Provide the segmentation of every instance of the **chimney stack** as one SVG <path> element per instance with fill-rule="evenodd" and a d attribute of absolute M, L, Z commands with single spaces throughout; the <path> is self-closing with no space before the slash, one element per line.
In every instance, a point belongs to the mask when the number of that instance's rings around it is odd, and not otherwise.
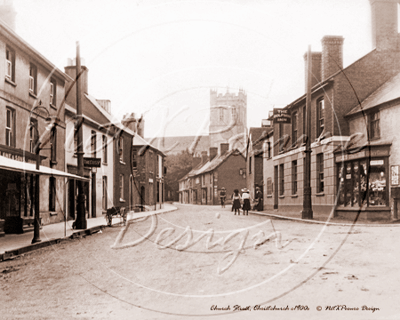
<path fill-rule="evenodd" d="M 217 156 L 218 152 L 218 148 L 216 147 L 210 147 L 209 151 L 210 157 L 210 161 L 211 161 Z"/>
<path fill-rule="evenodd" d="M 222 156 L 227 152 L 229 151 L 229 143 L 221 143 L 220 146 L 220 155 Z"/>
<path fill-rule="evenodd" d="M 16 30 L 15 17 L 16 19 L 16 12 L 13 5 L 13 1 L 11 0 L 2 0 L 4 1 L 0 1 L 0 20 L 2 20 L 9 27 L 15 32 Z"/>
<path fill-rule="evenodd" d="M 202 151 L 201 154 L 201 163 L 204 164 L 208 161 L 208 158 L 207 151 Z"/>
<path fill-rule="evenodd" d="M 322 40 L 321 39 L 322 45 L 322 51 L 321 80 L 324 81 L 332 75 L 343 68 L 343 44 L 344 38 L 341 36 L 324 36 Z"/>
<path fill-rule="evenodd" d="M 321 69 L 322 53 L 320 52 L 312 52 L 311 55 L 312 59 L 311 66 L 312 70 L 311 87 L 315 87 L 313 86 L 320 82 L 321 82 Z M 307 90 L 307 76 L 308 72 L 307 67 L 307 51 L 304 55 L 305 67 L 305 90 Z"/>
<path fill-rule="evenodd" d="M 398 34 L 398 0 L 370 0 L 371 10 L 372 39 L 373 48 L 375 48 L 379 51 L 388 50 L 397 50 Z"/>
<path fill-rule="evenodd" d="M 76 73 L 75 58 L 74 60 L 70 59 L 68 59 L 68 64 L 64 69 L 66 74 L 72 78 L 73 82 L 69 83 L 69 86 L 73 85 L 66 99 L 67 103 L 72 106 L 75 106 L 76 102 L 74 102 L 76 95 L 76 87 L 75 83 L 76 79 Z M 82 73 L 80 77 L 82 91 L 83 93 L 88 94 L 88 69 L 85 65 L 81 65 Z"/>

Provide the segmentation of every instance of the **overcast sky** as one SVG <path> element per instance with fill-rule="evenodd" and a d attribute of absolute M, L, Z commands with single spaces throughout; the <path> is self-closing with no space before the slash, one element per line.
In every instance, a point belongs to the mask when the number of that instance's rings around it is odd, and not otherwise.
<path fill-rule="evenodd" d="M 125 113 L 145 114 L 145 137 L 205 134 L 200 129 L 209 108 L 209 88 L 217 89 L 223 94 L 228 88 L 232 93 L 242 87 L 248 94 L 248 127 L 261 126 L 261 121 L 273 107 L 283 107 L 304 93 L 304 54 L 310 44 L 312 51 L 321 51 L 321 40 L 324 35 L 340 35 L 344 37 L 344 66 L 348 65 L 372 50 L 371 38 L 370 7 L 368 0 L 252 0 L 198 1 L 182 0 L 178 1 L 126 0 L 13 0 L 17 13 L 16 30 L 19 35 L 63 71 L 68 58 L 75 58 L 76 41 L 80 41 L 81 53 L 89 70 L 89 93 L 98 99 L 110 99 L 113 114 L 120 120 Z M 162 122 L 167 116 L 171 120 Z"/>

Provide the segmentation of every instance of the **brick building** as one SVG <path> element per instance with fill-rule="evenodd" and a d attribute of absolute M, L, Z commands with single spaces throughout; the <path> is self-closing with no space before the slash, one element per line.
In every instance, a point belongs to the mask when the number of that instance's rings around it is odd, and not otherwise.
<path fill-rule="evenodd" d="M 67 83 L 69 77 L 57 68 L 49 61 L 20 37 L 9 26 L 14 26 L 14 21 L 8 23 L 0 22 L 0 50 L 3 61 L 0 65 L 0 76 L 4 78 L 0 86 L 0 150 L 0 187 L 4 193 L 0 200 L 0 234 L 8 233 L 21 232 L 32 229 L 36 203 L 36 191 L 39 191 L 39 210 L 42 224 L 49 224 L 63 221 L 65 212 L 65 178 L 69 176 L 65 171 L 65 159 L 64 146 L 66 125 L 64 115 L 64 105 L 63 100 Z M 35 146 L 40 139 L 40 151 L 39 170 L 36 170 L 37 157 L 35 150 Z M 9 12 L 8 17 L 13 21 L 13 13 L 6 1 L 7 10 L 0 6 L 1 14 Z M 39 177 L 39 186 L 35 183 L 37 173 Z M 48 126 L 56 122 L 56 126 Z"/>
<path fill-rule="evenodd" d="M 194 168 L 184 177 L 179 182 L 179 199 L 181 203 L 188 203 L 206 205 L 216 205 L 220 204 L 219 193 L 222 187 L 226 188 L 227 200 L 236 188 L 240 190 L 246 186 L 246 176 L 245 171 L 246 163 L 244 155 L 240 151 L 236 149 L 229 150 L 229 144 L 221 144 L 220 149 L 218 154 L 218 148 L 214 147 L 210 148 L 209 158 L 206 151 L 203 154 L 199 164 L 194 163 Z"/>
<path fill-rule="evenodd" d="M 356 193 L 354 189 L 351 194 L 349 183 L 345 188 L 347 195 L 343 198 L 342 205 L 335 207 L 338 191 L 346 179 L 352 180 L 356 175 L 360 182 L 360 172 L 368 176 L 367 195 L 372 193 L 373 167 L 383 162 L 385 167 L 384 176 L 388 174 L 389 159 L 373 159 L 378 155 L 389 157 L 390 147 L 386 142 L 376 138 L 372 139 L 374 127 L 372 123 L 379 121 L 379 116 L 371 111 L 378 105 L 364 111 L 365 105 L 370 105 L 373 96 L 379 96 L 383 86 L 396 81 L 392 79 L 400 72 L 399 35 L 397 29 L 397 9 L 398 1 L 371 0 L 373 50 L 350 65 L 343 69 L 343 38 L 339 36 L 325 36 L 322 40 L 322 52 L 312 52 L 312 62 L 311 117 L 311 181 L 313 210 L 329 213 L 334 207 L 336 215 L 350 216 L 361 210 L 361 216 L 380 218 L 388 217 L 390 210 L 388 184 L 385 190 L 385 204 L 379 205 L 370 202 L 360 206 L 360 200 L 363 196 L 358 195 L 357 205 L 348 205 L 348 200 Z M 290 211 L 301 212 L 303 203 L 304 141 L 306 120 L 305 116 L 306 94 L 284 107 L 291 113 L 291 124 L 274 124 L 273 130 L 275 142 L 272 159 L 273 169 L 263 175 L 273 181 L 273 196 L 268 198 L 265 192 L 264 207 Z M 350 159 L 348 141 L 354 142 L 353 135 L 356 123 L 365 125 L 364 132 L 368 137 L 371 152 L 372 145 L 383 150 L 374 154 L 365 151 L 357 157 L 357 163 L 346 163 Z M 340 175 L 342 165 L 346 168 L 346 172 Z M 353 188 L 361 188 L 359 184 L 352 184 Z M 366 170 L 361 170 L 361 165 Z"/>

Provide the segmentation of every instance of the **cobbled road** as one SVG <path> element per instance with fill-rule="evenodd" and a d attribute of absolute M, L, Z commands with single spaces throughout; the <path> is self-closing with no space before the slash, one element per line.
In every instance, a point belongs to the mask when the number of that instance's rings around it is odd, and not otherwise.
<path fill-rule="evenodd" d="M 54 246 L 41 249 L 0 264 L 0 319 L 323 319 L 400 319 L 400 308 L 397 300 L 399 277 L 398 273 L 400 228 L 386 225 L 360 226 L 331 226 L 273 219 L 255 214 L 234 216 L 229 207 L 177 205 L 179 210 L 129 222 L 127 226 L 113 226 L 90 236 L 64 241 Z"/>

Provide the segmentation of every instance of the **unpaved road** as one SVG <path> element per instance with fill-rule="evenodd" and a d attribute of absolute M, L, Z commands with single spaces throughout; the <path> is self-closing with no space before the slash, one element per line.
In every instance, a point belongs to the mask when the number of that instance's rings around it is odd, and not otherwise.
<path fill-rule="evenodd" d="M 185 205 L 173 212 L 129 224 L 126 229 L 120 225 L 105 229 L 102 233 L 63 242 L 55 246 L 38 250 L 13 260 L 0 263 L 0 319 L 298 319 L 400 319 L 400 308 L 398 298 L 400 273 L 398 273 L 400 228 L 388 226 L 329 226 L 270 219 L 262 216 L 234 216 L 228 208 L 192 206 Z"/>

